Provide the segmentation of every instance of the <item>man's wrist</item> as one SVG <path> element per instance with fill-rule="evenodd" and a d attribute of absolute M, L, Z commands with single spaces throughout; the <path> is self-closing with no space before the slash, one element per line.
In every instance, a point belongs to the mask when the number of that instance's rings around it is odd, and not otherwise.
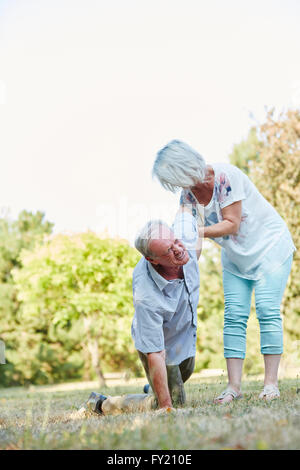
<path fill-rule="evenodd" d="M 159 400 L 158 398 L 159 403 L 159 407 L 162 408 L 168 407 L 172 407 L 172 402 L 170 396 L 169 397 L 162 400 Z"/>

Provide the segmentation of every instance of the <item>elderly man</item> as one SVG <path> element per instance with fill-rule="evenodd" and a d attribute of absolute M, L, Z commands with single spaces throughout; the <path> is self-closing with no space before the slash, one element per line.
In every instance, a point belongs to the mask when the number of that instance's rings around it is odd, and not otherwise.
<path fill-rule="evenodd" d="M 171 230 L 163 221 L 149 221 L 136 238 L 135 245 L 143 256 L 134 269 L 133 278 L 133 298 L 135 310 L 132 326 L 132 337 L 154 394 L 139 394 L 114 397 L 108 397 L 92 392 L 87 404 L 89 409 L 100 414 L 114 414 L 124 411 L 144 411 L 157 408 L 168 411 L 175 405 L 183 405 L 185 401 L 184 383 L 191 375 L 194 369 L 196 346 L 197 307 L 199 294 L 199 278 L 198 259 L 200 255 L 202 242 L 200 225 L 192 214 L 187 201 L 182 201 Z"/>

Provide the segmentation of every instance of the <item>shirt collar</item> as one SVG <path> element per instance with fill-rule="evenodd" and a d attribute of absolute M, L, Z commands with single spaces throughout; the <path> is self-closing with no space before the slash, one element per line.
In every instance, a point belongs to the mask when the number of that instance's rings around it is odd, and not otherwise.
<path fill-rule="evenodd" d="M 167 284 L 168 286 L 168 280 L 167 280 L 160 275 L 155 269 L 149 261 L 147 261 L 147 265 L 150 275 L 155 283 L 161 292 Z"/>
<path fill-rule="evenodd" d="M 153 280 L 156 284 L 157 286 L 160 290 L 161 292 L 169 283 L 169 281 L 167 280 L 158 273 L 149 261 L 147 261 L 147 266 L 150 274 Z M 184 278 L 186 278 L 186 275 L 185 270 L 190 261 L 190 258 L 189 260 L 183 267 Z"/>

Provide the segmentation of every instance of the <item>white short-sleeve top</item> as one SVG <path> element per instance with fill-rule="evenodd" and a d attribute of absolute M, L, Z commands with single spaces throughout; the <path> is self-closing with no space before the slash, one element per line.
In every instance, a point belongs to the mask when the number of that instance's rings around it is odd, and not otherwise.
<path fill-rule="evenodd" d="M 223 163 L 213 163 L 212 165 L 215 175 L 215 183 L 212 198 L 208 205 L 204 206 L 204 212 L 205 226 L 213 225 L 223 220 L 221 210 L 237 201 L 242 201 L 242 217 L 238 232 L 233 235 L 228 235 L 212 239 L 222 247 L 221 257 L 223 269 L 243 278 L 254 280 L 260 279 L 265 274 L 271 272 L 284 263 L 287 259 L 296 249 L 286 223 L 272 206 L 261 194 L 246 174 L 234 165 Z M 196 199 L 191 190 L 182 190 L 186 197 L 192 202 Z"/>

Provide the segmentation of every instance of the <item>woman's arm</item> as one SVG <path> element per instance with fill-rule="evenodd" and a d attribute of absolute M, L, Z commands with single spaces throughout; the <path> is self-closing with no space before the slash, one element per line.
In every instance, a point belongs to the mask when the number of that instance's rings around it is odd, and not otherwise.
<path fill-rule="evenodd" d="M 236 234 L 238 232 L 241 220 L 242 210 L 242 201 L 238 201 L 233 203 L 222 209 L 222 213 L 223 221 L 216 224 L 210 226 L 204 227 L 204 237 L 208 238 L 217 238 L 226 235 Z"/>

